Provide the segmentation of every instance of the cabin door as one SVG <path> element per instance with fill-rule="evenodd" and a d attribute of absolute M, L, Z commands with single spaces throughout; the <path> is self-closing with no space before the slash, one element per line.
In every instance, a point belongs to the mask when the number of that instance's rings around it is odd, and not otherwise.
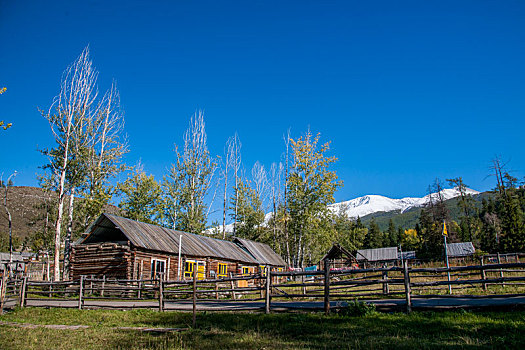
<path fill-rule="evenodd" d="M 197 279 L 200 280 L 204 280 L 206 276 L 206 262 L 204 261 L 198 261 L 197 264 Z"/>

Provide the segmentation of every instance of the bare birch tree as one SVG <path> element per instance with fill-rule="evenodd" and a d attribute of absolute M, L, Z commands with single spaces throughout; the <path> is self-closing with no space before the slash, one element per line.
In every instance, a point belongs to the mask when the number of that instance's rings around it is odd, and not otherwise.
<path fill-rule="evenodd" d="M 63 222 L 64 206 L 67 194 L 71 189 L 67 181 L 67 176 L 73 174 L 73 166 L 75 161 L 74 150 L 81 148 L 80 144 L 82 129 L 93 110 L 94 102 L 97 96 L 96 83 L 98 73 L 95 69 L 89 56 L 89 50 L 87 46 L 81 54 L 62 74 L 60 93 L 55 98 L 48 112 L 44 114 L 50 125 L 57 147 L 50 150 L 41 151 L 49 157 L 50 161 L 46 168 L 50 169 L 57 195 L 57 216 L 55 228 L 54 280 L 60 280 L 60 257 L 61 233 Z"/>
<path fill-rule="evenodd" d="M 217 163 L 210 155 L 207 145 L 207 137 L 205 129 L 204 114 L 200 111 L 191 117 L 190 124 L 184 136 L 184 146 L 181 154 L 176 148 L 177 161 L 172 166 L 168 179 L 167 185 L 172 189 L 172 203 L 178 207 L 176 227 L 182 230 L 195 233 L 202 233 L 206 226 L 207 216 L 208 211 L 205 202 L 206 197 L 211 186 L 214 174 L 217 167 Z"/>
<path fill-rule="evenodd" d="M 226 220 L 228 205 L 227 201 L 228 199 L 228 188 L 229 178 L 230 174 L 229 171 L 232 166 L 232 162 L 235 156 L 234 149 L 234 137 L 230 137 L 227 141 L 225 146 L 223 163 L 222 166 L 222 175 L 224 183 L 223 192 L 223 210 L 222 233 L 222 238 L 225 239 L 226 237 Z"/>
<path fill-rule="evenodd" d="M 240 178 L 239 173 L 241 169 L 242 160 L 241 159 L 241 149 L 242 145 L 239 138 L 236 132 L 233 138 L 233 156 L 231 161 L 232 167 L 234 174 L 234 178 L 235 188 L 239 187 Z M 238 204 L 239 200 L 238 191 L 235 191 L 234 218 L 238 218 L 238 212 L 239 208 Z M 236 234 L 237 225 L 237 221 L 238 220 L 234 219 L 233 226 L 233 236 L 237 235 Z"/>
<path fill-rule="evenodd" d="M 12 241 L 12 219 L 11 214 L 9 210 L 7 200 L 8 202 L 8 197 L 9 187 L 11 186 L 12 182 L 12 178 L 14 178 L 17 174 L 16 170 L 14 173 L 9 176 L 5 184 L 2 180 L 0 176 L 0 183 L 2 183 L 4 188 L 4 198 L 3 203 L 8 219 L 9 242 L 9 263 L 11 264 L 12 263 L 13 244 Z M 9 264 L 9 272 L 11 268 Z"/>

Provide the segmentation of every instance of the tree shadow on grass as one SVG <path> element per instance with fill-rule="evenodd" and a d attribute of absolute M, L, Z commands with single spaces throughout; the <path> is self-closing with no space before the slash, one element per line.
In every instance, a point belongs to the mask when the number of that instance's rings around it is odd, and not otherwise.
<path fill-rule="evenodd" d="M 143 334 L 139 336 L 132 332 L 128 336 L 119 338 L 116 347 L 133 348 L 138 340 L 143 348 L 197 348 L 201 349 L 232 348 L 403 348 L 436 348 L 459 347 L 480 348 L 497 346 L 523 348 L 525 344 L 521 336 L 525 330 L 523 316 L 512 313 L 508 315 L 507 320 L 466 313 L 415 313 L 409 316 L 402 314 L 376 314 L 364 317 L 325 316 L 321 314 L 279 314 L 199 313 L 197 317 L 197 325 L 195 329 L 167 335 Z M 166 313 L 153 313 L 147 322 L 150 327 L 190 327 L 192 317 L 191 313 Z"/>

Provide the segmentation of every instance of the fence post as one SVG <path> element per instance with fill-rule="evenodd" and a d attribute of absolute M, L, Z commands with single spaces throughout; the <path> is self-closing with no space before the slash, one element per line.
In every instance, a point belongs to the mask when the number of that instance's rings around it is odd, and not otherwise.
<path fill-rule="evenodd" d="M 501 264 L 501 257 L 499 251 L 497 254 L 497 258 L 498 264 Z M 500 267 L 499 271 L 500 269 L 500 278 L 504 278 L 503 270 Z M 502 286 L 505 287 L 505 283 L 503 282 L 502 281 Z"/>
<path fill-rule="evenodd" d="M 325 259 L 324 262 L 325 275 L 324 276 L 324 310 L 326 315 L 330 314 L 330 274 L 329 259 Z"/>
<path fill-rule="evenodd" d="M 216 300 L 219 300 L 219 295 L 218 291 L 219 283 L 217 280 L 215 283 L 215 294 Z"/>
<path fill-rule="evenodd" d="M 138 290 L 137 295 L 138 299 L 141 299 L 141 295 L 142 281 L 142 273 L 139 278 L 138 285 Z"/>
<path fill-rule="evenodd" d="M 235 287 L 235 284 L 233 280 L 230 281 L 230 282 L 232 298 L 234 300 L 236 299 L 235 290 L 234 292 Z M 230 278 L 233 278 L 233 275 L 230 271 Z"/>
<path fill-rule="evenodd" d="M 27 280 L 28 278 L 26 275 L 23 279 L 20 294 L 20 307 L 24 309 L 26 296 Z"/>
<path fill-rule="evenodd" d="M 105 285 L 106 276 L 104 274 L 102 278 L 101 291 L 101 297 L 104 297 L 104 293 Z"/>
<path fill-rule="evenodd" d="M 411 313 L 412 310 L 411 299 L 410 279 L 408 267 L 407 260 L 403 260 L 404 277 L 404 281 L 406 297 L 406 309 L 407 313 Z"/>
<path fill-rule="evenodd" d="M 193 314 L 192 323 L 192 327 L 195 328 L 196 324 L 196 304 L 197 278 L 197 269 L 194 268 L 193 275 L 193 298 L 192 302 L 193 302 L 192 308 Z"/>
<path fill-rule="evenodd" d="M 481 279 L 484 281 L 486 278 L 486 272 L 484 266 L 484 260 L 483 256 L 480 257 L 481 273 Z M 485 290 L 487 289 L 487 285 L 486 283 L 482 283 L 482 289 Z"/>
<path fill-rule="evenodd" d="M 162 274 L 159 274 L 159 311 L 162 312 L 164 311 L 164 307 L 163 292 L 164 283 L 163 279 Z"/>
<path fill-rule="evenodd" d="M 0 314 L 3 314 L 3 310 L 5 298 L 6 291 L 7 277 L 6 270 L 4 267 L 4 271 L 2 277 L 0 288 Z"/>
<path fill-rule="evenodd" d="M 382 279 L 386 282 L 384 283 L 383 284 L 383 294 L 389 294 L 389 286 L 387 280 L 388 282 L 388 271 L 383 271 L 382 275 L 383 273 Z"/>
<path fill-rule="evenodd" d="M 79 309 L 81 310 L 83 305 L 83 293 L 84 277 L 86 276 L 82 275 L 80 279 L 79 291 L 79 295 L 78 308 Z"/>
<path fill-rule="evenodd" d="M 271 269 L 269 266 L 266 274 L 265 293 L 265 313 L 268 314 L 270 313 L 271 299 Z"/>

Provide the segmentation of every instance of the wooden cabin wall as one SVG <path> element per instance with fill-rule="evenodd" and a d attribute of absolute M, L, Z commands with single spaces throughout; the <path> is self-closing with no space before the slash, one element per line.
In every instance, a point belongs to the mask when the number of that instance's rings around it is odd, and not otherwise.
<path fill-rule="evenodd" d="M 164 260 L 166 264 L 166 280 L 177 280 L 178 266 L 178 255 L 157 252 L 145 251 L 135 249 L 133 252 L 133 279 L 147 279 L 156 277 L 151 275 L 151 264 L 153 259 Z"/>
<path fill-rule="evenodd" d="M 100 277 L 104 275 L 110 278 L 127 279 L 131 278 L 132 268 L 131 262 L 132 254 L 129 246 L 115 243 L 93 243 L 95 244 L 78 245 L 72 246 L 71 265 L 71 278 L 74 280 L 80 279 L 81 274 L 89 276 L 94 275 Z"/>

